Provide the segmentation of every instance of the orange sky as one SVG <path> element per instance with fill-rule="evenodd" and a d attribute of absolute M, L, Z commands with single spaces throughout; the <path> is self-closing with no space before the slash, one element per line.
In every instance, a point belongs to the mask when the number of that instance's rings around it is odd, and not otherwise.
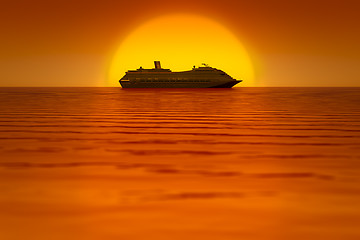
<path fill-rule="evenodd" d="M 236 34 L 247 49 L 254 62 L 257 86 L 360 86 L 360 2 L 349 0 L 303 0 L 299 1 L 277 0 L 232 1 L 228 0 L 217 1 L 211 0 L 151 0 L 114 1 L 104 0 L 99 1 L 59 0 L 48 1 L 42 0 L 27 1 L 23 0 L 14 1 L 6 0 L 1 3 L 0 14 L 0 27 L 1 31 L 0 46 L 0 86 L 105 86 L 108 68 L 114 52 L 129 32 L 141 24 L 155 17 L 171 13 L 189 13 L 196 14 L 216 20 Z"/>

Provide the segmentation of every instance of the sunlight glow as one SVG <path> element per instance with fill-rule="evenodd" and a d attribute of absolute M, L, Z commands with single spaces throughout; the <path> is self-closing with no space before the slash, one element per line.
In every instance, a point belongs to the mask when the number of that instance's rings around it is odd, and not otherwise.
<path fill-rule="evenodd" d="M 198 66 L 205 62 L 213 67 L 223 70 L 235 79 L 244 79 L 240 86 L 253 86 L 254 76 L 254 70 L 249 56 L 244 47 L 234 34 L 220 24 L 213 20 L 203 17 L 195 15 L 179 14 L 174 15 L 168 15 L 156 18 L 147 22 L 130 33 L 127 38 L 122 41 L 112 60 L 109 71 L 108 86 L 119 86 L 118 80 L 124 75 L 127 70 L 135 70 L 141 66 L 144 68 L 153 68 L 153 60 L 160 60 L 163 68 L 168 68 L 174 71 L 179 71 L 190 70 L 194 65 Z"/>

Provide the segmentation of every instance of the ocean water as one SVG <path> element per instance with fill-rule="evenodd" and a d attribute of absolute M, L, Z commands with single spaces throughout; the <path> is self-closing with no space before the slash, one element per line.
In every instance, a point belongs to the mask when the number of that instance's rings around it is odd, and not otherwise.
<path fill-rule="evenodd" d="M 159 89 L 83 88 L 0 88 L 0 240 L 27 239 L 72 239 L 150 239 L 163 240 L 204 239 L 209 240 L 246 239 L 302 239 L 360 239 L 360 88 L 245 88 L 223 89 Z"/>

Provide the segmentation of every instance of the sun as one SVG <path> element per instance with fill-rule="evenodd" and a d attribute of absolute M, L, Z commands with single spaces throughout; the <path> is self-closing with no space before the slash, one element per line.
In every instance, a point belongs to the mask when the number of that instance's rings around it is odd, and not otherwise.
<path fill-rule="evenodd" d="M 153 68 L 154 59 L 160 61 L 163 68 L 168 68 L 174 71 L 181 71 L 190 70 L 194 65 L 198 66 L 204 63 L 224 71 L 234 78 L 243 80 L 240 86 L 253 86 L 254 76 L 254 72 L 250 57 L 243 45 L 236 36 L 223 26 L 214 20 L 202 16 L 183 14 L 173 14 L 159 17 L 151 20 L 140 26 L 131 33 L 122 41 L 111 62 L 108 79 L 108 86 L 119 86 L 118 80 L 124 75 L 127 70 L 135 70 L 141 66 L 144 68 Z"/>

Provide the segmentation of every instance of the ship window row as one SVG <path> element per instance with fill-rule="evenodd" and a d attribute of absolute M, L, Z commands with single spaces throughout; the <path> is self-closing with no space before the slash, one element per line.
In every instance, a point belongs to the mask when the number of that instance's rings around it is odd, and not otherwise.
<path fill-rule="evenodd" d="M 179 79 L 181 78 L 177 79 L 176 78 L 170 79 L 140 79 L 137 78 L 135 79 L 141 82 L 210 82 L 210 80 L 206 79 L 197 79 L 199 80 L 193 79 Z"/>

